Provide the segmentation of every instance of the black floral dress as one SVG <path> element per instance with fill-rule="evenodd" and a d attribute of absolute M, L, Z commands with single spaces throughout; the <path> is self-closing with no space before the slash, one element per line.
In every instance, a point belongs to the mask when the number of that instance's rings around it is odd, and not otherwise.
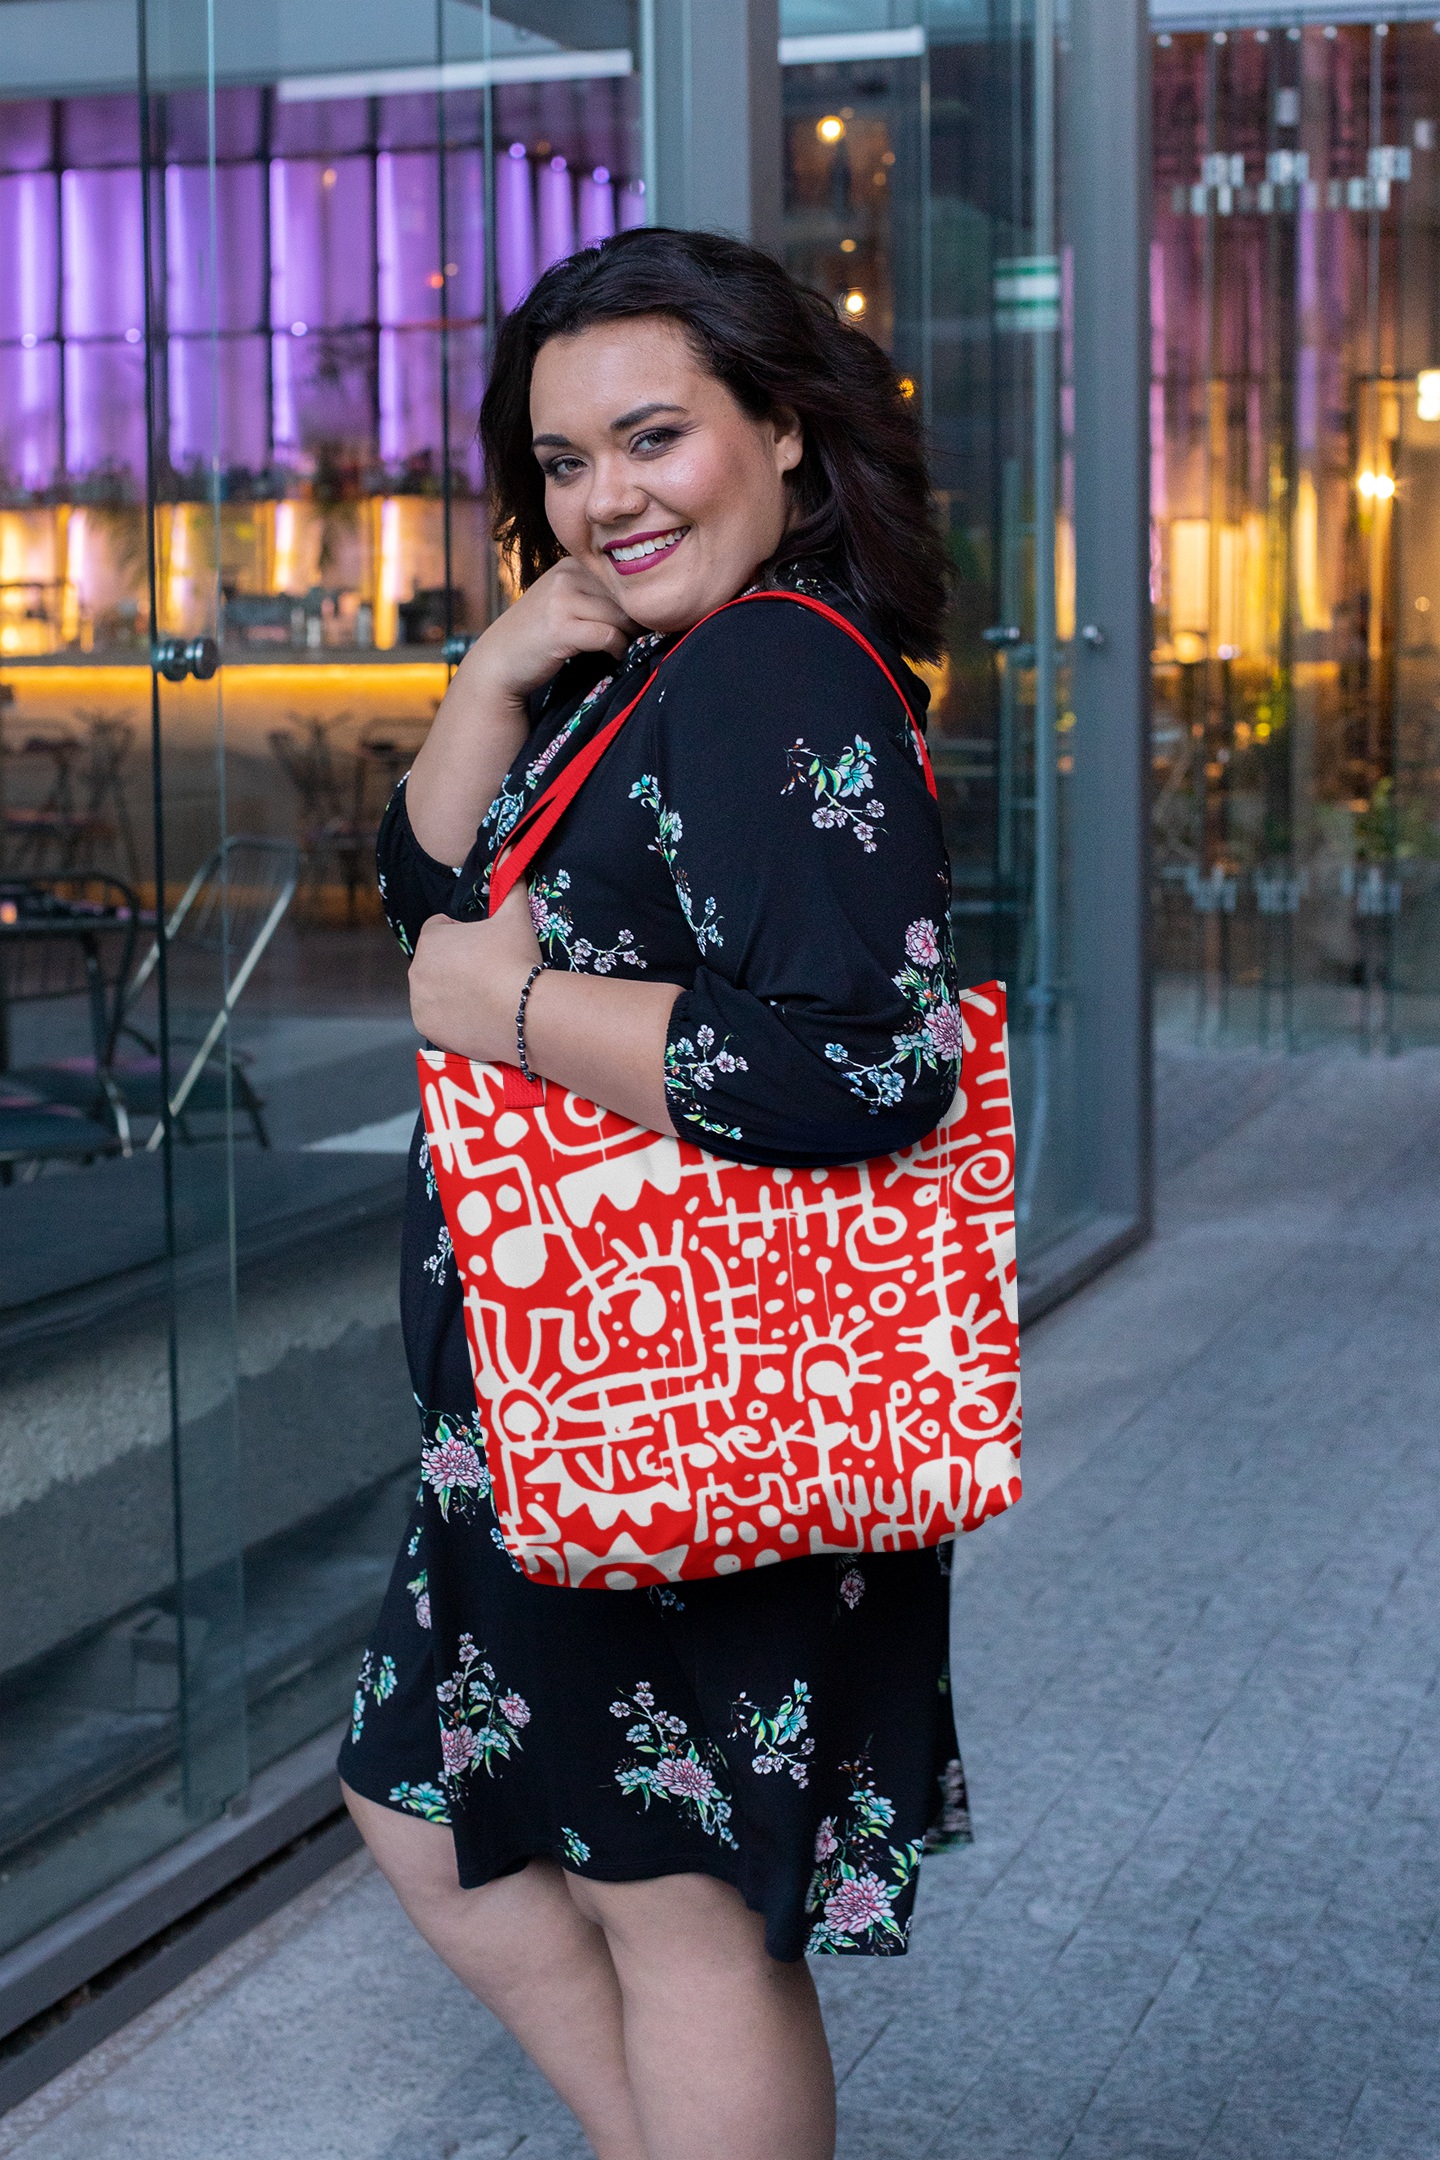
<path fill-rule="evenodd" d="M 764 1919 L 771 1955 L 904 1950 L 922 1852 L 970 1836 L 948 1689 L 948 1548 L 883 1556 L 809 1557 L 728 1578 L 631 1591 L 580 1591 L 532 1582 L 506 1552 L 493 1507 L 464 1334 L 460 1287 L 422 1131 L 416 1128 L 404 1240 L 401 1311 L 422 1426 L 421 1488 L 357 1689 L 339 1769 L 354 1791 L 452 1829 L 462 1885 L 478 1886 L 549 1854 L 579 1875 L 611 1882 L 698 1871 L 735 1884 Z M 935 1126 L 954 1093 L 959 1045 L 946 852 L 909 726 L 883 673 L 837 626 L 779 599 L 721 613 L 677 651 L 529 867 L 532 916 L 549 966 L 679 984 L 666 1045 L 666 1089 L 677 1129 L 736 1161 L 817 1166 L 849 1162 L 911 1144 Z M 492 858 L 534 796 L 637 690 L 671 641 L 644 635 L 620 664 L 581 655 L 532 701 L 533 728 L 459 871 L 428 858 L 410 830 L 402 781 L 379 834 L 381 887 L 390 923 L 408 952 L 428 915 L 483 916 Z M 918 719 L 925 686 L 884 652 Z M 841 594 L 809 579 L 812 590 L 867 627 Z"/>

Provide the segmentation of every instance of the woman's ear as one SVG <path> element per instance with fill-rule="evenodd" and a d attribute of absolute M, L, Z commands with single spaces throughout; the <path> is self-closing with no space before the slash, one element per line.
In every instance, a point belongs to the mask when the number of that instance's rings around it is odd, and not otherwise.
<path fill-rule="evenodd" d="M 801 462 L 804 452 L 803 427 L 798 415 L 790 408 L 777 408 L 773 416 L 776 469 L 782 474 L 794 470 Z"/>

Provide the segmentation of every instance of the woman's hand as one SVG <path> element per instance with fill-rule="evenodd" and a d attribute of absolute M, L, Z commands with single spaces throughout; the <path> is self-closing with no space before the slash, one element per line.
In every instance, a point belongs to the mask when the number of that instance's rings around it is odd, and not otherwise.
<path fill-rule="evenodd" d="M 480 822 L 527 733 L 526 694 L 551 679 L 565 661 L 584 651 L 603 652 L 618 660 L 638 629 L 586 568 L 567 558 L 547 572 L 489 626 L 463 659 L 443 699 L 407 782 L 406 802 L 411 826 L 422 849 L 441 863 L 459 866 L 470 852 Z"/>
<path fill-rule="evenodd" d="M 640 629 L 585 566 L 567 557 L 547 571 L 492 623 L 468 653 L 455 680 L 457 685 L 467 676 L 485 675 L 488 690 L 518 701 L 550 679 L 567 660 L 582 652 L 604 652 L 618 660 Z"/>
<path fill-rule="evenodd" d="M 433 916 L 424 924 L 409 971 L 411 1012 L 417 1031 L 440 1048 L 486 1062 L 517 1062 L 515 1017 L 526 978 L 541 957 L 529 910 L 527 889 L 522 879 L 516 883 L 495 916 L 478 923 L 459 923 L 444 915 Z"/>

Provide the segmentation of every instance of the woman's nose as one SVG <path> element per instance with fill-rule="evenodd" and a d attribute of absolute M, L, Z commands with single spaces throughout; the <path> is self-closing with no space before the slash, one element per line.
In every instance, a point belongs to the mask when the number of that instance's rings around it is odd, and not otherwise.
<path fill-rule="evenodd" d="M 621 523 L 642 513 L 647 500 L 645 490 L 620 466 L 605 460 L 597 466 L 586 508 L 589 521 L 596 526 L 610 526 Z"/>

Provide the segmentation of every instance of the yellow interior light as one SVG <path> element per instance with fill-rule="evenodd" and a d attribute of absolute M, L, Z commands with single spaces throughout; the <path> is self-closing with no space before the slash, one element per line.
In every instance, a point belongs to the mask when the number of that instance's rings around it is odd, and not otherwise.
<path fill-rule="evenodd" d="M 909 399 L 915 395 L 916 386 L 912 378 L 907 375 L 899 379 L 898 387 L 902 398 Z"/>
<path fill-rule="evenodd" d="M 1361 472 L 1356 482 L 1359 493 L 1368 499 L 1388 500 L 1395 494 L 1395 483 L 1391 474 L 1377 473 L 1367 469 Z"/>
<path fill-rule="evenodd" d="M 827 144 L 834 144 L 841 140 L 846 133 L 844 121 L 837 115 L 826 115 L 817 124 L 816 132 L 819 138 Z"/>
<path fill-rule="evenodd" d="M 849 254 L 856 252 L 857 244 L 854 238 L 848 236 L 840 241 L 840 251 Z"/>
<path fill-rule="evenodd" d="M 864 315 L 866 304 L 866 298 L 863 292 L 858 289 L 852 289 L 843 296 L 842 305 L 844 313 L 852 319 L 857 319 Z"/>
<path fill-rule="evenodd" d="M 1367 498 L 1373 498 L 1377 492 L 1377 477 L 1370 469 L 1360 472 L 1356 485 L 1361 495 Z"/>
<path fill-rule="evenodd" d="M 1440 368 L 1420 371 L 1416 380 L 1417 401 L 1417 419 L 1428 422 L 1440 421 Z"/>

